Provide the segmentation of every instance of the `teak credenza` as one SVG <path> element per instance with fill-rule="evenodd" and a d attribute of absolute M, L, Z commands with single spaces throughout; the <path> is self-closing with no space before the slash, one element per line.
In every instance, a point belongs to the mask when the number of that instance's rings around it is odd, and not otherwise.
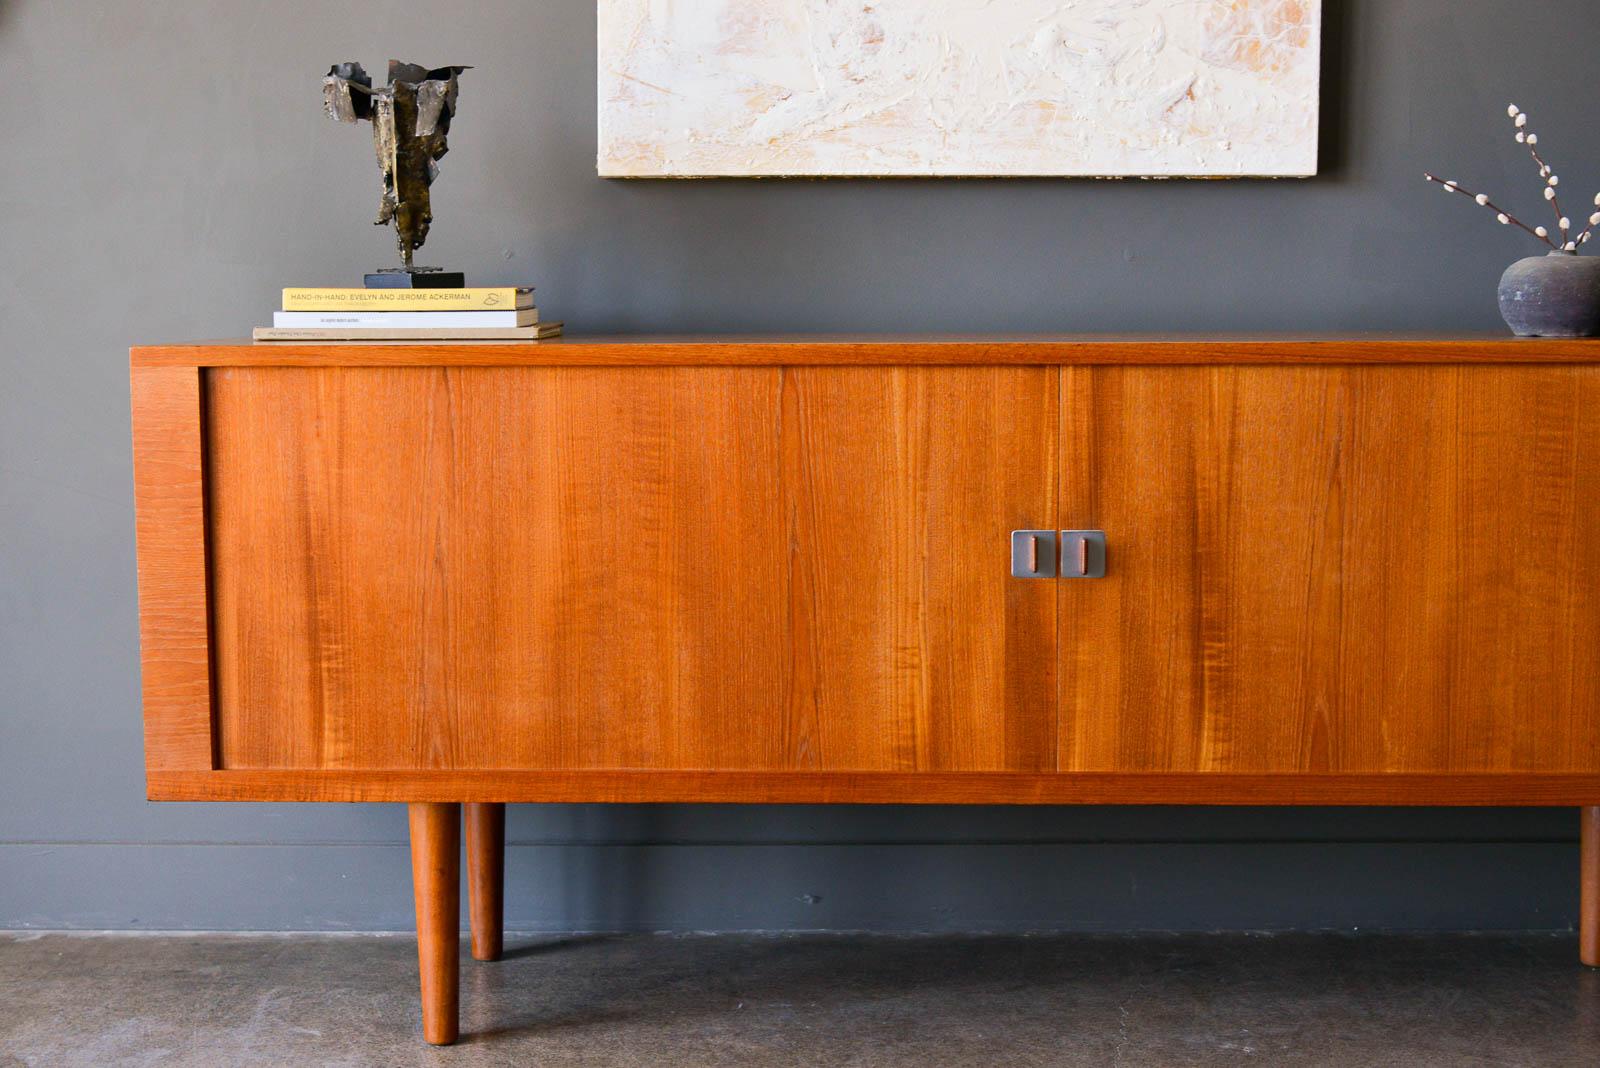
<path fill-rule="evenodd" d="M 465 802 L 473 956 L 498 956 L 505 802 L 841 802 L 1572 806 L 1582 808 L 1581 957 L 1600 961 L 1600 341 L 1379 337 L 571 339 L 525 344 L 201 344 L 134 348 L 131 363 L 147 778 L 151 799 L 410 802 L 425 1038 L 438 1044 L 456 1037 L 460 806 Z"/>

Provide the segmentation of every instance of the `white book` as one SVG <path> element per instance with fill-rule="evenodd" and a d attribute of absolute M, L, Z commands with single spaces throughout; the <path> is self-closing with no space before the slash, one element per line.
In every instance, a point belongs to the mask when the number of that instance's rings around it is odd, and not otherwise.
<path fill-rule="evenodd" d="M 291 341 L 308 342 L 331 341 L 386 341 L 473 340 L 530 341 L 559 336 L 562 332 L 562 322 L 556 321 L 523 327 L 433 328 L 399 328 L 341 327 L 292 328 L 261 327 L 255 329 L 252 336 L 255 341 Z"/>
<path fill-rule="evenodd" d="M 273 326 L 282 329 L 342 329 L 353 328 L 414 329 L 506 328 L 532 326 L 538 323 L 537 308 L 484 311 L 280 311 L 274 313 Z"/>

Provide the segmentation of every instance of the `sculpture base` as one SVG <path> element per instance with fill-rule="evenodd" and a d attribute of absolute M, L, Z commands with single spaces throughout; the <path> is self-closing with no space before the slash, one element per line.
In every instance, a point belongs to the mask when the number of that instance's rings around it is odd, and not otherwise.
<path fill-rule="evenodd" d="M 464 273 L 459 271 L 446 271 L 436 268 L 385 268 L 364 275 L 364 286 L 370 289 L 434 289 L 463 288 L 465 284 Z"/>

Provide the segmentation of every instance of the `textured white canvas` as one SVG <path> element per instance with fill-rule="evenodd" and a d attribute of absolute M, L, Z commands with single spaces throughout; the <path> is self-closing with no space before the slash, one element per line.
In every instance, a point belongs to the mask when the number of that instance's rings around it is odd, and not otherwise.
<path fill-rule="evenodd" d="M 599 0 L 599 173 L 609 176 L 942 175 L 993 176 L 1306 176 L 1316 172 L 1320 59 L 1320 0 L 609 0 Z"/>

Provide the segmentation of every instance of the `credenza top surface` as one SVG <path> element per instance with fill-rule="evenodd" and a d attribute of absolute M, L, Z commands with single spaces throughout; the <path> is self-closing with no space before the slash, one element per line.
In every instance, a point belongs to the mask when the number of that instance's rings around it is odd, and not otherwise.
<path fill-rule="evenodd" d="M 235 339 L 133 347 L 132 366 L 504 366 L 1075 365 L 1600 363 L 1600 339 L 1516 338 L 1501 334 L 1302 333 L 1292 334 L 872 335 L 868 334 L 682 335 L 571 336 L 532 342 L 453 341 L 260 343 Z"/>

